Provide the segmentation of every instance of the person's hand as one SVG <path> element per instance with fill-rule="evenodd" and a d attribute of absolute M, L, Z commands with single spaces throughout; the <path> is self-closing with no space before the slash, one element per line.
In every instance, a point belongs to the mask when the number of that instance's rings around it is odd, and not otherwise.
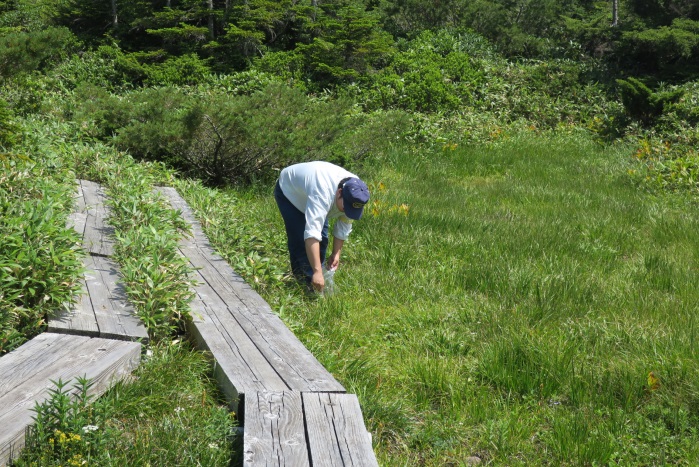
<path fill-rule="evenodd" d="M 326 261 L 326 266 L 328 270 L 335 270 L 339 267 L 340 257 L 339 253 L 330 255 Z"/>
<path fill-rule="evenodd" d="M 325 286 L 325 282 L 322 271 L 323 270 L 314 272 L 311 281 L 311 285 L 315 291 L 320 292 L 322 292 Z"/>

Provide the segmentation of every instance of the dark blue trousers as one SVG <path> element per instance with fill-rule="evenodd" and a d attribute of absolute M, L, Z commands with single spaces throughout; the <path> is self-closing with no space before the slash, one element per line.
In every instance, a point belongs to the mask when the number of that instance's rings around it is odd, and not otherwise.
<path fill-rule="evenodd" d="M 285 225 L 287 237 L 287 242 L 292 272 L 298 280 L 305 280 L 306 284 L 310 284 L 313 273 L 306 251 L 305 244 L 304 233 L 306 226 L 305 214 L 296 208 L 283 193 L 277 181 L 274 191 L 274 196 Z M 322 239 L 320 243 L 320 254 L 321 264 L 325 261 L 328 243 L 328 238 L 329 224 L 326 218 L 322 231 Z"/>

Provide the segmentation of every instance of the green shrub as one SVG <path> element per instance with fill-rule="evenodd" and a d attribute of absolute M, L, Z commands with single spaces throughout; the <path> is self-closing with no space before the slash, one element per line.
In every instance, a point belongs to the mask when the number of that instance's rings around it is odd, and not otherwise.
<path fill-rule="evenodd" d="M 195 53 L 168 59 L 161 64 L 152 65 L 146 68 L 147 77 L 146 84 L 151 86 L 186 85 L 193 85 L 210 80 L 211 71 L 206 60 L 201 59 Z"/>
<path fill-rule="evenodd" d="M 80 91 L 94 98 L 81 100 L 85 101 L 76 112 L 76 118 L 81 119 L 101 137 L 109 137 L 113 132 L 116 145 L 142 159 L 165 161 L 185 172 L 200 177 L 213 184 L 246 183 L 258 178 L 273 177 L 276 169 L 297 161 L 319 159 L 334 161 L 347 161 L 361 158 L 369 152 L 364 145 L 349 151 L 338 141 L 361 123 L 360 119 L 349 119 L 350 107 L 343 101 L 311 99 L 299 90 L 276 84 L 271 84 L 261 91 L 246 95 L 231 96 L 215 88 L 204 86 L 194 89 L 180 89 L 171 87 L 147 89 L 129 94 L 122 99 L 110 96 L 94 88 L 85 88 Z"/>
<path fill-rule="evenodd" d="M 281 51 L 277 52 L 269 52 L 254 61 L 254 69 L 277 76 L 286 82 L 298 85 L 303 85 L 304 81 L 304 59 L 302 55 L 295 51 L 286 52 Z"/>
<path fill-rule="evenodd" d="M 473 101 L 473 91 L 478 87 L 485 77 L 482 69 L 467 52 L 468 44 L 461 44 L 462 36 L 452 36 L 444 32 L 437 34 L 426 32 L 405 45 L 403 50 L 394 55 L 389 65 L 375 75 L 368 75 L 361 86 L 348 88 L 370 109 L 384 109 L 397 108 L 414 111 L 433 112 L 444 110 L 454 110 Z"/>
<path fill-rule="evenodd" d="M 73 55 L 46 74 L 59 80 L 64 89 L 71 90 L 81 86 L 92 85 L 97 86 L 106 91 L 114 91 L 132 88 L 143 83 L 147 76 L 145 69 L 136 58 L 136 54 L 126 54 L 117 47 L 111 46 L 101 46 L 96 49 L 87 51 L 79 55 Z"/>
<path fill-rule="evenodd" d="M 0 354 L 11 350 L 42 330 L 48 315 L 69 303 L 78 289 L 78 279 L 82 266 L 76 233 L 66 226 L 67 214 L 73 193 L 51 179 L 49 167 L 44 168 L 24 157 L 10 154 L 0 154 L 0 235 L 3 245 L 0 249 Z"/>
<path fill-rule="evenodd" d="M 10 149 L 17 140 L 19 136 L 19 126 L 14 121 L 12 113 L 8 107 L 8 105 L 5 101 L 0 99 L 0 149 Z"/>
<path fill-rule="evenodd" d="M 11 32 L 0 36 L 0 77 L 11 78 L 19 74 L 43 69 L 64 59 L 78 48 L 78 42 L 74 35 L 66 28 L 51 28 L 28 32 Z"/>
<path fill-rule="evenodd" d="M 625 80 L 621 79 L 617 80 L 620 96 L 625 109 L 629 116 L 639 121 L 644 125 L 648 126 L 655 122 L 663 113 L 667 106 L 677 101 L 682 95 L 683 91 L 679 89 L 673 91 L 663 92 L 655 92 L 638 79 L 631 77 Z"/>
<path fill-rule="evenodd" d="M 62 380 L 54 382 L 55 388 L 49 390 L 50 397 L 41 404 L 37 403 L 33 409 L 36 414 L 34 425 L 29 429 L 26 448 L 33 454 L 26 453 L 20 461 L 32 457 L 42 465 L 56 464 L 77 465 L 87 464 L 87 460 L 99 456 L 105 448 L 106 438 L 105 424 L 106 404 L 100 403 L 91 406 L 94 398 L 87 393 L 94 383 L 79 377 L 70 389 Z"/>
<path fill-rule="evenodd" d="M 203 84 L 200 91 L 203 93 L 207 93 L 214 89 L 219 92 L 229 95 L 249 95 L 253 93 L 261 91 L 271 84 L 283 82 L 279 76 L 269 73 L 254 69 L 236 73 L 212 76 L 209 83 Z"/>

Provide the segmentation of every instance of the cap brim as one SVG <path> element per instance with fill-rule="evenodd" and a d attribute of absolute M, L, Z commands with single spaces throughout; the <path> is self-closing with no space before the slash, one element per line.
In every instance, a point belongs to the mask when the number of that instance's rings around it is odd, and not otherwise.
<path fill-rule="evenodd" d="M 358 220 L 361 218 L 363 211 L 363 207 L 361 208 L 354 208 L 352 207 L 348 208 L 346 207 L 344 212 L 345 216 L 349 218 L 354 220 Z"/>

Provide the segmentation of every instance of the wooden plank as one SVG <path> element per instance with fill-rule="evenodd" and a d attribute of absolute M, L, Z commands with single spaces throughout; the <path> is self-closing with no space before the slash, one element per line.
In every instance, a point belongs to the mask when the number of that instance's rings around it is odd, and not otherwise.
<path fill-rule="evenodd" d="M 83 259 L 85 270 L 83 285 L 83 292 L 78 303 L 70 310 L 61 311 L 54 317 L 49 320 L 48 327 L 49 332 L 55 332 L 125 340 L 137 340 L 148 341 L 148 334 L 146 328 L 136 314 L 135 310 L 128 302 L 123 284 L 118 281 L 117 265 L 108 258 L 89 255 Z"/>
<path fill-rule="evenodd" d="M 87 292 L 87 287 L 84 277 L 81 281 L 81 290 L 76 304 L 67 310 L 64 309 L 57 312 L 48 320 L 48 332 L 81 335 L 93 337 L 99 337 L 99 327 L 96 320 L 90 297 Z M 92 261 L 88 258 L 84 258 L 84 262 Z"/>
<path fill-rule="evenodd" d="M 209 286 L 203 300 L 220 300 L 225 306 L 215 307 L 216 310 L 228 309 L 234 318 L 285 382 L 290 389 L 302 391 L 314 391 L 345 392 L 344 388 L 317 360 L 285 325 L 269 306 L 228 264 L 224 259 L 215 253 L 195 216 L 186 202 L 172 187 L 162 187 L 157 190 L 169 199 L 173 208 L 177 209 L 192 228 L 192 237 L 182 240 L 180 248 L 181 253 L 187 257 L 200 276 L 200 280 Z"/>
<path fill-rule="evenodd" d="M 104 257 L 94 256 L 93 274 L 86 274 L 86 283 L 100 332 L 100 337 L 129 340 L 148 340 L 147 330 L 134 309 L 127 300 L 125 287 L 118 279 L 118 266 L 109 259 Z"/>
<path fill-rule="evenodd" d="M 289 388 L 283 381 L 223 305 L 213 300 L 207 300 L 206 291 L 202 292 L 202 287 L 196 287 L 197 294 L 190 304 L 193 318 L 187 329 L 200 347 L 211 352 L 215 362 L 214 374 L 232 409 L 237 412 L 240 397 L 246 393 L 267 390 L 280 392 Z"/>
<path fill-rule="evenodd" d="M 245 416 L 243 456 L 245 466 L 277 466 L 300 467 L 310 466 L 304 426 L 301 397 L 300 392 L 258 392 L 248 394 L 245 399 Z"/>
<path fill-rule="evenodd" d="M 26 428 L 33 423 L 34 407 L 36 402 L 42 403 L 50 396 L 49 390 L 54 388 L 52 381 L 71 382 L 68 387 L 79 377 L 87 377 L 94 383 L 89 391 L 90 395 L 97 396 L 101 394 L 113 383 L 126 377 L 140 362 L 141 347 L 139 343 L 50 333 L 43 333 L 0 359 L 0 427 L 0 465 L 5 465 L 23 447 Z"/>
<path fill-rule="evenodd" d="M 78 339 L 72 340 L 60 339 L 59 334 L 43 333 L 0 358 L 0 392 L 3 396 L 13 389 L 20 386 L 35 375 L 38 369 L 60 363 L 63 354 L 73 352 L 82 342 Z M 59 352 L 52 352 L 57 340 L 61 341 L 63 345 Z M 40 361 L 35 361 L 36 355 L 44 355 Z"/>
<path fill-rule="evenodd" d="M 77 182 L 76 194 L 74 204 L 76 205 L 74 211 L 69 215 L 68 222 L 69 227 L 73 228 L 77 232 L 81 239 L 83 239 L 84 235 L 87 215 L 84 195 L 80 181 Z"/>
<path fill-rule="evenodd" d="M 233 270 L 223 259 L 210 257 L 201 248 L 180 248 L 183 253 L 209 286 L 211 291 L 221 299 L 235 319 L 286 383 L 290 389 L 304 391 L 345 392 L 344 388 L 318 361 L 315 357 L 286 326 L 263 299 L 259 298 L 258 306 L 251 307 L 240 299 L 239 294 L 246 289 L 259 297 Z"/>
<path fill-rule="evenodd" d="M 83 240 L 83 246 L 90 254 L 109 257 L 113 255 L 114 245 L 113 235 L 114 230 L 106 221 L 109 216 L 109 212 L 105 203 L 106 196 L 102 187 L 97 183 L 81 179 L 80 183 L 83 191 L 86 213 L 86 222 Z"/>
<path fill-rule="evenodd" d="M 371 445 L 371 437 L 364 426 L 362 413 L 357 397 L 353 394 L 303 393 L 302 397 L 304 414 L 311 460 L 312 465 L 335 466 L 379 466 Z"/>

